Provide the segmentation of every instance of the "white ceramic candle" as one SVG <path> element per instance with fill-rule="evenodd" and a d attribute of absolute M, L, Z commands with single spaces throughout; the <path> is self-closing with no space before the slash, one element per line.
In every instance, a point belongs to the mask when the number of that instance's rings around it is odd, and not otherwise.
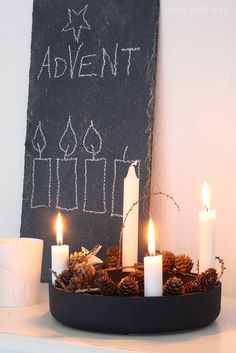
<path fill-rule="evenodd" d="M 43 240 L 30 238 L 4 238 L 0 240 L 0 306 L 17 307 L 32 305 L 37 303 L 39 299 L 39 291 L 41 272 L 43 245 Z"/>
<path fill-rule="evenodd" d="M 155 240 L 154 227 L 151 219 L 149 220 L 148 241 L 148 249 L 150 256 L 144 257 L 144 296 L 148 297 L 159 296 L 163 296 L 163 276 L 162 255 L 155 256 Z"/>
<path fill-rule="evenodd" d="M 215 268 L 215 232 L 216 214 L 216 210 L 210 210 L 210 194 L 208 186 L 206 182 L 204 182 L 202 190 L 202 202 L 205 209 L 199 213 L 199 273 L 203 272 L 209 268 Z"/>
<path fill-rule="evenodd" d="M 64 270 L 67 268 L 68 259 L 69 255 L 69 246 L 67 245 L 62 245 L 63 243 L 62 228 L 62 222 L 61 215 L 59 212 L 57 219 L 57 229 L 56 233 L 57 239 L 57 245 L 55 245 L 51 246 L 51 264 L 52 270 L 56 271 L 58 275 L 59 274 Z M 55 277 L 52 273 L 52 283 L 55 284 Z"/>
<path fill-rule="evenodd" d="M 139 210 L 138 203 L 129 214 L 126 220 L 125 226 L 123 230 L 122 251 L 122 266 L 132 266 L 138 262 L 138 232 Z M 133 204 L 139 199 L 139 180 L 136 174 L 135 169 L 135 164 L 132 164 L 129 168 L 127 176 L 124 180 L 123 203 L 123 220 L 130 209 Z M 124 271 L 130 271 L 130 269 L 124 269 Z"/>

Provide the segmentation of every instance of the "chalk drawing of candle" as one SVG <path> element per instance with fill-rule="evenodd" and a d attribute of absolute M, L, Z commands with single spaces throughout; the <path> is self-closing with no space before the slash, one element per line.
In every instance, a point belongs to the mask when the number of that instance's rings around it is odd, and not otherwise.
<path fill-rule="evenodd" d="M 76 149 L 77 145 L 77 140 L 76 135 L 73 129 L 70 115 L 69 117 L 66 128 L 61 137 L 59 144 L 60 149 L 64 152 L 64 159 L 57 158 L 57 193 L 56 208 L 61 210 L 70 211 L 78 209 L 78 199 L 77 176 L 77 158 L 68 158 L 73 154 Z"/>
<path fill-rule="evenodd" d="M 90 125 L 86 132 L 83 141 L 84 150 L 93 156 L 89 159 L 85 159 L 85 175 L 84 196 L 84 200 L 83 211 L 96 214 L 102 214 L 106 213 L 106 158 L 96 158 L 96 155 L 101 152 L 102 144 L 102 140 L 101 136 L 94 126 L 93 121 L 91 121 Z"/>
<path fill-rule="evenodd" d="M 114 172 L 113 176 L 112 193 L 111 215 L 112 217 L 114 216 L 123 218 L 123 202 L 122 198 L 123 194 L 124 179 L 127 175 L 129 167 L 129 166 L 135 161 L 126 159 L 126 154 L 128 149 L 128 145 L 126 147 L 123 154 L 123 159 L 115 159 L 114 162 Z M 140 168 L 141 160 L 136 160 L 137 170 L 137 175 L 140 180 Z"/>
<path fill-rule="evenodd" d="M 33 147 L 39 154 L 39 158 L 33 158 L 32 181 L 31 206 L 31 208 L 47 207 L 51 207 L 51 158 L 42 158 L 42 153 L 47 145 L 46 140 L 44 134 L 42 130 L 42 125 L 40 120 L 34 134 L 32 139 L 32 143 Z"/>

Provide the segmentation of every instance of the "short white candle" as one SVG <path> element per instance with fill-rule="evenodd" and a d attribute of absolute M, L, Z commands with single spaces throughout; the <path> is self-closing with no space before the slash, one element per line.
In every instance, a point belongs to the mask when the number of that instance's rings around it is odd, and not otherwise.
<path fill-rule="evenodd" d="M 202 190 L 202 202 L 205 209 L 204 211 L 200 211 L 199 216 L 199 273 L 203 272 L 209 268 L 215 268 L 215 232 L 216 214 L 216 210 L 210 210 L 210 194 L 208 186 L 206 182 L 204 182 Z"/>
<path fill-rule="evenodd" d="M 138 262 L 138 230 L 139 210 L 138 203 L 132 210 L 126 220 L 125 226 L 123 230 L 122 249 L 122 266 L 132 266 Z M 124 180 L 123 203 L 123 219 L 125 218 L 127 213 L 130 209 L 133 204 L 139 199 L 139 180 L 136 174 L 135 167 L 135 162 L 129 168 L 127 176 Z M 130 271 L 130 268 L 126 269 L 123 271 Z"/>
<path fill-rule="evenodd" d="M 0 306 L 19 307 L 36 304 L 39 299 L 39 294 L 43 247 L 43 240 L 30 238 L 1 238 L 0 243 Z"/>
<path fill-rule="evenodd" d="M 149 220 L 148 239 L 148 249 L 150 256 L 144 257 L 144 294 L 146 297 L 161 296 L 163 295 L 163 282 L 162 255 L 155 256 L 155 236 L 153 223 L 151 219 Z"/>
<path fill-rule="evenodd" d="M 61 215 L 62 214 L 58 213 L 57 222 L 57 229 L 56 233 L 57 241 L 57 245 L 55 245 L 51 246 L 51 264 L 52 270 L 56 271 L 58 275 L 59 274 L 64 270 L 67 268 L 68 259 L 69 255 L 69 246 L 67 245 L 62 245 L 63 241 L 62 232 L 62 222 Z M 55 284 L 55 277 L 52 273 L 52 283 Z"/>

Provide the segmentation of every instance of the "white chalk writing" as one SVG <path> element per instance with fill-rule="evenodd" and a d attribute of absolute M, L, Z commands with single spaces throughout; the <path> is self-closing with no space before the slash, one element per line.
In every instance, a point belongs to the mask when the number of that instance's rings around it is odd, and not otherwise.
<path fill-rule="evenodd" d="M 32 184 L 31 203 L 30 201 L 31 208 L 37 208 L 42 207 L 47 208 L 51 207 L 51 158 L 33 158 L 32 177 Z"/>
<path fill-rule="evenodd" d="M 126 73 L 127 71 L 127 76 L 131 75 L 130 74 L 131 59 L 132 53 L 132 52 L 139 51 L 140 51 L 141 48 L 139 47 L 135 48 L 124 48 L 120 50 L 125 51 L 129 52 L 128 53 L 128 60 L 127 69 Z"/>
<path fill-rule="evenodd" d="M 47 145 L 45 136 L 43 132 L 42 127 L 41 121 L 39 121 L 34 134 L 32 141 L 33 148 L 39 153 L 39 158 L 33 158 L 32 175 L 32 187 L 30 203 L 31 208 L 46 207 L 51 207 L 51 158 L 42 158 L 42 153 Z"/>
<path fill-rule="evenodd" d="M 118 43 L 116 43 L 114 55 L 114 59 L 113 63 L 110 57 L 105 49 L 106 48 L 102 48 L 103 58 L 103 62 L 101 72 L 101 77 L 104 77 L 104 69 L 107 61 L 109 62 L 112 74 L 115 76 L 117 75 L 117 57 Z"/>
<path fill-rule="evenodd" d="M 105 47 L 101 48 L 101 52 L 95 53 L 84 53 L 85 48 L 83 43 L 81 43 L 73 54 L 72 46 L 68 44 L 68 56 L 62 57 L 58 55 L 54 55 L 53 51 L 50 46 L 48 46 L 41 65 L 37 78 L 38 81 L 42 77 L 52 79 L 50 78 L 58 79 L 65 76 L 71 79 L 86 77 L 99 77 L 104 79 L 106 76 L 111 75 L 115 77 L 122 74 L 123 75 L 130 76 L 136 74 L 136 70 L 131 70 L 135 63 L 134 52 L 138 53 L 141 49 L 140 47 L 128 48 L 119 48 L 119 44 L 117 42 L 113 49 L 108 51 Z M 52 75 L 53 71 L 55 75 Z"/>
<path fill-rule="evenodd" d="M 86 62 L 84 62 L 85 59 L 90 58 L 96 56 L 96 54 L 89 54 L 91 55 L 82 56 L 81 58 L 79 70 L 78 75 L 80 77 L 97 76 L 97 74 L 93 73 L 84 73 L 82 74 L 81 72 L 83 67 L 88 66 L 90 66 L 92 63 L 90 61 Z"/>
<path fill-rule="evenodd" d="M 48 77 L 51 78 L 51 74 L 50 61 L 50 46 L 48 46 L 46 53 L 44 57 L 43 62 L 38 75 L 37 77 L 38 81 L 42 73 L 43 69 L 43 68 L 47 68 L 48 73 Z"/>
<path fill-rule="evenodd" d="M 128 149 L 127 145 L 124 151 L 123 158 L 124 159 L 115 159 L 114 162 L 114 170 L 112 188 L 112 195 L 111 214 L 112 218 L 114 216 L 122 218 L 123 214 L 122 203 L 120 199 L 121 191 L 118 185 L 118 183 L 123 185 L 124 176 L 123 175 L 122 170 L 127 164 L 127 170 L 128 172 L 128 167 L 132 164 L 138 165 L 137 166 L 137 175 L 139 179 L 140 177 L 140 168 L 141 160 L 137 160 L 135 161 L 126 159 L 126 154 Z M 119 195 L 118 200 L 116 197 L 117 193 L 117 189 Z M 121 178 L 121 174 L 122 176 L 122 181 Z"/>
<path fill-rule="evenodd" d="M 83 211 L 96 214 L 101 214 L 106 213 L 106 158 L 94 158 L 101 150 L 102 146 L 102 139 L 100 134 L 94 126 L 92 119 L 89 127 L 86 132 L 83 141 L 83 146 L 86 151 L 92 155 L 92 159 L 85 159 L 84 194 L 84 200 Z M 90 184 L 93 177 L 93 173 L 99 168 L 103 176 L 101 180 L 97 182 L 96 189 L 96 194 L 91 195 L 94 202 L 97 201 L 96 206 L 90 205 L 88 206 L 88 189 L 88 179 L 90 180 Z M 102 193 L 102 204 L 99 199 L 98 201 L 95 197 L 100 198 Z M 87 171 L 90 167 L 90 173 Z M 92 168 L 95 170 L 91 170 Z M 91 183 L 91 187 L 93 186 Z"/>
<path fill-rule="evenodd" d="M 73 158 L 61 159 L 57 158 L 57 191 L 56 204 L 56 208 L 67 211 L 72 211 L 78 209 L 78 198 L 77 175 L 77 158 Z M 61 173 L 59 171 L 63 168 L 67 170 L 67 174 Z M 70 188 L 68 188 L 68 183 L 70 180 Z M 71 184 L 71 180 L 73 181 Z"/>
<path fill-rule="evenodd" d="M 61 31 L 63 32 L 72 31 L 73 33 L 74 39 L 78 44 L 80 37 L 82 28 L 83 29 L 90 30 L 91 28 L 90 24 L 88 22 L 85 18 L 85 16 L 88 6 L 88 4 L 78 12 L 73 9 L 68 9 L 68 13 L 69 21 L 66 25 L 67 26 L 63 27 Z"/>
<path fill-rule="evenodd" d="M 65 159 L 69 156 L 73 154 L 77 146 L 77 140 L 76 135 L 73 129 L 71 121 L 71 116 L 69 116 L 69 117 L 65 131 L 63 133 L 59 142 L 59 146 L 61 150 L 65 153 L 64 158 Z"/>
<path fill-rule="evenodd" d="M 72 126 L 71 120 L 71 116 L 69 116 L 68 122 L 59 142 L 59 147 L 64 153 L 64 160 L 57 158 L 57 191 L 56 208 L 68 211 L 78 209 L 78 198 L 77 175 L 77 158 L 67 158 L 72 155 L 76 149 L 77 145 L 77 140 L 75 132 Z M 72 187 L 68 188 L 68 183 L 70 179 L 70 186 Z M 60 174 L 60 168 L 64 170 Z"/>

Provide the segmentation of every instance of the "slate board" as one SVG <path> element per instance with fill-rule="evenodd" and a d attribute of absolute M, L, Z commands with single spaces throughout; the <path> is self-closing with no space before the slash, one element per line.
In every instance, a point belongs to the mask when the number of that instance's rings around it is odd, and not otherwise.
<path fill-rule="evenodd" d="M 140 178 L 140 196 L 149 191 L 153 113 L 159 5 L 158 0 L 34 0 L 27 122 L 25 153 L 24 185 L 22 209 L 21 236 L 42 238 L 44 242 L 44 251 L 42 280 L 47 281 L 50 277 L 50 245 L 55 244 L 55 224 L 56 214 L 61 211 L 64 221 L 64 243 L 69 244 L 71 251 L 79 250 L 82 245 L 90 249 L 97 243 L 103 245 L 102 257 L 108 246 L 118 242 L 120 228 L 122 223 L 123 181 L 131 162 L 135 160 L 139 161 L 136 171 Z M 139 248 L 141 257 L 145 249 L 144 226 L 148 215 L 149 203 L 140 206 Z"/>

